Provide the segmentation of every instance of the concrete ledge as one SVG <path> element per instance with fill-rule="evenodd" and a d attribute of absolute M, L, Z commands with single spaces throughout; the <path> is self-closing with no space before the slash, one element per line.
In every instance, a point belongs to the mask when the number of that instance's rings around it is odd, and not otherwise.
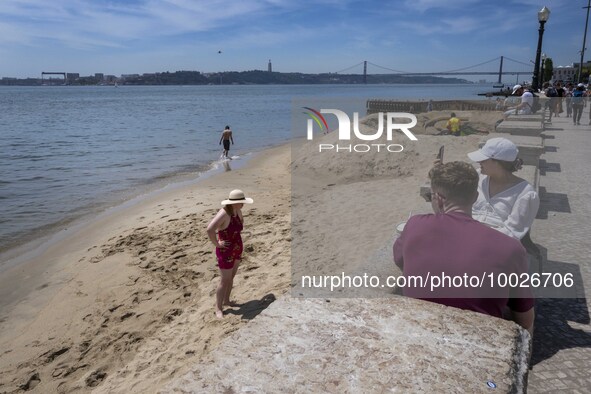
<path fill-rule="evenodd" d="M 507 121 L 514 122 L 527 122 L 538 123 L 542 129 L 544 129 L 545 121 L 544 123 L 544 118 L 542 114 L 534 114 L 532 115 L 510 115 L 507 119 Z"/>
<path fill-rule="evenodd" d="M 401 297 L 376 299 L 302 299 L 284 298 L 275 302 L 250 323 L 225 340 L 188 374 L 166 387 L 163 392 L 193 393 L 198 392 L 279 392 L 296 393 L 319 392 L 357 393 L 400 392 L 489 392 L 488 382 L 497 386 L 496 392 L 518 393 L 526 390 L 529 349 L 529 334 L 512 322 L 427 302 Z"/>
<path fill-rule="evenodd" d="M 482 147 L 488 139 L 500 137 L 507 138 L 517 145 L 519 152 L 519 157 L 523 159 L 525 165 L 534 166 L 539 167 L 539 161 L 540 157 L 544 152 L 544 141 L 541 137 L 518 135 L 507 136 L 506 134 L 498 133 L 491 133 L 484 139 L 479 142 L 479 147 Z"/>
<path fill-rule="evenodd" d="M 521 177 L 527 181 L 535 188 L 536 192 L 539 192 L 539 171 L 538 167 L 529 165 L 524 165 L 519 171 L 515 173 L 518 177 Z"/>
<path fill-rule="evenodd" d="M 507 120 L 500 123 L 496 128 L 496 133 L 507 133 L 512 135 L 533 136 L 539 136 L 543 130 L 540 122 L 524 121 L 511 121 Z"/>
<path fill-rule="evenodd" d="M 510 115 L 507 120 L 512 121 L 534 121 L 534 122 L 538 121 L 542 122 L 542 115 L 540 114 L 532 114 L 528 115 Z"/>

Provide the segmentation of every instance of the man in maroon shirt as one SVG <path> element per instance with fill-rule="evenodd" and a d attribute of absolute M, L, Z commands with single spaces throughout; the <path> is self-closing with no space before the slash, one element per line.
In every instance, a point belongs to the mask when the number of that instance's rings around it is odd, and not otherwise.
<path fill-rule="evenodd" d="M 452 162 L 436 165 L 429 173 L 431 184 L 431 202 L 435 214 L 416 215 L 410 218 L 393 247 L 394 261 L 402 270 L 407 282 L 403 290 L 404 295 L 503 318 L 504 311 L 509 310 L 514 321 L 532 333 L 534 318 L 534 299 L 530 288 L 506 285 L 501 287 L 510 277 L 517 279 L 527 272 L 527 254 L 520 242 L 471 218 L 472 205 L 477 199 L 478 174 L 470 164 L 462 162 Z M 417 280 L 409 280 L 421 276 L 423 285 Z"/>

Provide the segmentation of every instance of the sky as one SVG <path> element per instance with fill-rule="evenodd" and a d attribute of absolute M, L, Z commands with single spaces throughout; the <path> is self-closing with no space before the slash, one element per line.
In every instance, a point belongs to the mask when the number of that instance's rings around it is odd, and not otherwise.
<path fill-rule="evenodd" d="M 368 73 L 388 73 L 394 70 L 409 72 L 429 72 L 461 69 L 504 56 L 528 64 L 535 59 L 538 37 L 537 12 L 545 5 L 552 11 L 543 37 L 543 51 L 558 66 L 579 62 L 584 35 L 587 0 L 397 0 L 367 1 L 333 0 L 0 0 L 0 77 L 40 77 L 42 71 L 77 72 L 82 76 L 100 73 L 116 75 L 184 70 L 192 70 L 204 72 L 266 70 L 270 58 L 275 72 L 321 73 L 325 72 L 362 73 L 362 61 L 369 61 Z M 477 72 L 498 70 L 499 60 L 472 69 Z M 525 70 L 527 65 L 505 61 L 505 70 Z M 585 60 L 591 59 L 591 39 L 588 32 Z"/>

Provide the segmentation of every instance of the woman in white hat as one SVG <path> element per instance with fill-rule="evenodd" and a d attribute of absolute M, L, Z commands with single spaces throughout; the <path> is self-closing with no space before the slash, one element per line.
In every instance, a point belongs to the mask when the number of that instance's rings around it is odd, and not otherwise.
<path fill-rule="evenodd" d="M 231 191 L 228 199 L 221 202 L 223 206 L 209 224 L 207 230 L 209 238 L 216 248 L 216 255 L 220 272 L 220 282 L 216 291 L 216 316 L 223 319 L 223 305 L 230 305 L 230 296 L 233 285 L 233 281 L 240 263 L 243 249 L 241 234 L 243 227 L 243 219 L 241 210 L 244 205 L 253 203 L 252 198 L 247 198 L 242 190 L 235 189 Z"/>
<path fill-rule="evenodd" d="M 479 196 L 473 207 L 473 218 L 478 220 L 520 241 L 529 231 L 536 216 L 540 203 L 538 194 L 529 182 L 513 174 L 521 167 L 522 161 L 517 157 L 519 152 L 515 144 L 506 138 L 493 138 L 488 140 L 481 149 L 467 154 L 470 159 L 480 164 Z"/>

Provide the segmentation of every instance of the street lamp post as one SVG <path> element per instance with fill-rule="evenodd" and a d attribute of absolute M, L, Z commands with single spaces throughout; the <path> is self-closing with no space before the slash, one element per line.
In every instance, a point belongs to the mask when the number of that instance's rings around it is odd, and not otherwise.
<path fill-rule="evenodd" d="M 540 57 L 541 57 L 542 41 L 544 30 L 544 26 L 548 19 L 550 14 L 550 10 L 544 6 L 538 13 L 538 20 L 540 25 L 539 30 L 539 34 L 534 71 L 532 85 L 532 87 L 536 92 L 539 87 Z"/>
<path fill-rule="evenodd" d="M 589 11 L 591 7 L 591 0 L 588 1 L 588 6 L 586 7 L 582 7 L 587 9 L 587 13 L 584 32 L 583 41 L 583 48 L 582 46 L 580 61 L 578 69 L 578 82 L 583 82 L 582 69 L 583 65 L 586 41 L 587 30 L 589 17 Z"/>

